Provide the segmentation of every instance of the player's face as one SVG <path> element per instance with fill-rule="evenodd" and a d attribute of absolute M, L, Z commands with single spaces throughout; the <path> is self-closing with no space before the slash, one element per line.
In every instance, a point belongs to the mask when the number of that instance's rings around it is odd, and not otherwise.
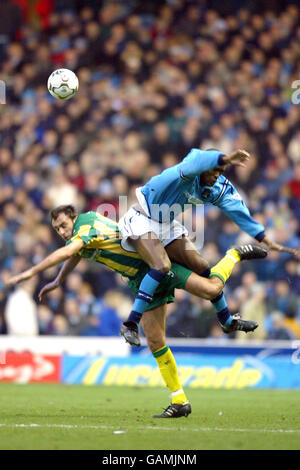
<path fill-rule="evenodd" d="M 202 186 L 213 186 L 219 177 L 221 175 L 222 171 L 218 169 L 211 169 L 213 170 L 209 170 L 201 174 L 200 181 Z"/>
<path fill-rule="evenodd" d="M 58 234 L 64 241 L 68 241 L 72 236 L 74 223 L 74 220 L 69 217 L 69 216 L 62 212 L 58 216 L 56 220 L 52 220 L 52 225 L 55 230 Z"/>

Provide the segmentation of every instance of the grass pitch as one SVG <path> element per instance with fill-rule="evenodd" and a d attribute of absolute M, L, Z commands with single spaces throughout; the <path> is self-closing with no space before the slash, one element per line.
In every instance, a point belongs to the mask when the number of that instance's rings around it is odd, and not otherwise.
<path fill-rule="evenodd" d="M 124 387 L 52 385 L 40 384 L 20 385 L 0 383 L 0 449 L 10 449 L 17 450 L 26 449 L 73 450 L 77 449 L 120 450 L 250 450 L 254 449 L 285 450 L 300 449 L 300 391 L 270 390 L 201 390 L 185 389 L 192 404 L 192 413 L 188 418 L 170 419 L 153 419 L 152 415 L 159 412 L 168 405 L 169 399 L 167 390 L 162 388 L 138 388 Z"/>

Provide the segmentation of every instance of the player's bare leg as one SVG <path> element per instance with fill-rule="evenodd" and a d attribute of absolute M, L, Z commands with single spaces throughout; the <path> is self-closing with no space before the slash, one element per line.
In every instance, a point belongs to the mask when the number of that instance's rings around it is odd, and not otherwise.
<path fill-rule="evenodd" d="M 141 319 L 141 324 L 144 331 L 149 349 L 153 353 L 166 345 L 166 337 L 165 333 L 166 329 L 166 321 L 167 305 L 165 304 L 159 307 L 145 311 Z"/>
<path fill-rule="evenodd" d="M 139 291 L 136 297 L 131 314 L 126 322 L 124 322 L 121 328 L 121 333 L 129 344 L 139 347 L 140 345 L 140 341 L 138 333 L 138 324 L 147 305 L 147 303 L 151 302 L 153 293 L 158 285 L 169 271 L 171 267 L 171 262 L 163 246 L 157 237 L 153 232 L 149 232 L 136 239 L 130 238 L 130 241 L 135 249 L 150 268 L 149 273 L 145 276 L 140 285 Z"/>
<path fill-rule="evenodd" d="M 176 262 L 186 267 L 197 274 L 202 275 L 209 268 L 209 264 L 202 256 L 188 237 L 183 236 L 182 238 L 178 238 L 168 245 L 165 249 L 171 261 Z"/>
<path fill-rule="evenodd" d="M 175 240 L 166 247 L 166 250 L 171 260 L 183 265 L 190 269 L 194 272 L 203 277 L 208 278 L 210 274 L 209 264 L 202 256 L 188 237 L 184 236 Z M 209 297 L 209 299 L 220 323 L 221 324 L 226 325 L 231 323 L 233 318 L 228 307 L 224 293 L 223 293 L 222 288 L 215 297 Z"/>
<path fill-rule="evenodd" d="M 157 270 L 167 275 L 171 267 L 171 262 L 169 257 L 165 249 L 160 241 L 157 237 L 153 232 L 149 232 L 144 235 L 136 239 L 130 238 L 129 239 L 131 243 L 134 248 L 139 254 L 143 260 L 149 265 L 149 267 Z"/>
<path fill-rule="evenodd" d="M 211 269 L 211 277 L 209 280 L 197 275 L 194 273 L 189 276 L 185 285 L 185 290 L 186 290 L 194 295 L 211 300 L 213 298 L 221 292 L 226 281 L 230 275 L 236 262 L 248 259 L 260 259 L 267 256 L 267 250 L 257 246 L 249 244 L 241 246 L 228 250 L 225 257 Z M 242 320 L 238 314 L 232 317 L 230 324 L 223 324 L 220 322 L 222 328 L 225 333 L 230 333 L 237 330 L 246 332 L 250 332 L 257 328 L 258 326 L 257 322 Z"/>
<path fill-rule="evenodd" d="M 255 322 L 241 320 L 239 314 L 231 316 L 226 301 L 225 297 L 222 291 L 223 287 L 216 277 L 210 279 L 211 282 L 214 278 L 214 284 L 208 284 L 204 282 L 203 278 L 191 275 L 186 285 L 186 290 L 197 296 L 211 300 L 220 324 L 225 333 L 229 333 L 233 331 L 239 330 L 247 332 L 252 331 L 259 325 Z M 196 249 L 193 243 L 186 236 L 176 240 L 165 248 L 171 260 L 184 265 L 196 273 L 206 277 L 210 276 L 210 270 L 207 262 Z M 261 250 L 260 247 L 252 245 L 246 245 L 236 248 L 240 255 L 240 259 L 252 259 L 265 257 L 267 254 L 267 250 Z"/>
<path fill-rule="evenodd" d="M 146 311 L 141 318 L 141 323 L 146 336 L 148 346 L 156 360 L 162 376 L 167 386 L 171 393 L 172 399 L 172 403 L 160 414 L 152 416 L 158 418 L 176 418 L 186 416 L 191 413 L 191 406 L 183 390 L 179 379 L 177 367 L 174 357 L 170 349 L 166 344 L 166 338 L 165 334 L 166 328 L 166 319 L 167 305 L 165 304 L 156 308 Z"/>
<path fill-rule="evenodd" d="M 224 284 L 221 279 L 217 277 L 213 277 L 209 279 L 204 278 L 193 272 L 187 280 L 184 290 L 198 297 L 208 300 L 215 298 L 222 290 L 224 288 Z"/>

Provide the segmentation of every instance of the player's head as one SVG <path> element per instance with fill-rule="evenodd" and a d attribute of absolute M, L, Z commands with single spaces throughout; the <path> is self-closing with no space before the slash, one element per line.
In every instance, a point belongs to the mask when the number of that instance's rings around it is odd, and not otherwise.
<path fill-rule="evenodd" d="M 216 167 L 212 169 L 202 173 L 200 176 L 200 182 L 201 186 L 213 186 L 216 182 L 220 175 L 225 171 L 228 166 L 229 165 L 224 165 L 222 166 Z M 210 150 L 217 151 L 217 149 L 211 148 L 210 148 L 206 150 Z"/>
<path fill-rule="evenodd" d="M 200 182 L 201 186 L 213 186 L 216 182 L 219 177 L 223 172 L 224 171 L 224 167 L 217 167 L 215 168 L 202 173 L 200 176 Z"/>
<path fill-rule="evenodd" d="M 67 241 L 72 237 L 73 229 L 75 221 L 78 215 L 73 205 L 61 205 L 54 209 L 50 213 L 52 226 L 56 231 L 60 237 Z"/>

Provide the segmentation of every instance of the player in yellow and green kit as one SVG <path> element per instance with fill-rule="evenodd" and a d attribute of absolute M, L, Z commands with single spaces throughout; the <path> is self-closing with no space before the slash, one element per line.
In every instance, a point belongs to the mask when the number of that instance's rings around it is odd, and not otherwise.
<path fill-rule="evenodd" d="M 41 301 L 45 294 L 58 287 L 83 257 L 105 265 L 129 279 L 128 285 L 136 295 L 141 281 L 149 269 L 148 265 L 143 261 L 138 253 L 125 251 L 122 247 L 122 241 L 117 223 L 97 213 L 92 211 L 78 215 L 72 205 L 64 205 L 54 209 L 51 213 L 52 226 L 60 236 L 66 242 L 65 246 L 55 251 L 38 264 L 23 272 L 9 279 L 6 284 L 10 286 L 30 278 L 42 271 L 65 261 L 55 280 L 45 286 L 38 296 Z M 248 244 L 246 252 L 243 247 L 232 248 L 211 270 L 211 277 L 207 279 L 176 263 L 172 263 L 171 270 L 155 292 L 142 319 L 142 323 L 149 346 L 157 362 L 162 376 L 172 395 L 172 403 L 162 414 L 154 416 L 164 418 L 186 416 L 191 412 L 191 407 L 181 386 L 175 360 L 169 348 L 165 343 L 165 332 L 166 304 L 174 301 L 174 288 L 183 289 L 194 295 L 207 299 L 213 299 L 221 292 L 236 263 L 249 257 L 248 250 L 252 252 L 251 258 L 262 258 L 266 256 L 266 250 Z M 257 327 L 257 323 L 252 322 L 252 331 Z"/>

